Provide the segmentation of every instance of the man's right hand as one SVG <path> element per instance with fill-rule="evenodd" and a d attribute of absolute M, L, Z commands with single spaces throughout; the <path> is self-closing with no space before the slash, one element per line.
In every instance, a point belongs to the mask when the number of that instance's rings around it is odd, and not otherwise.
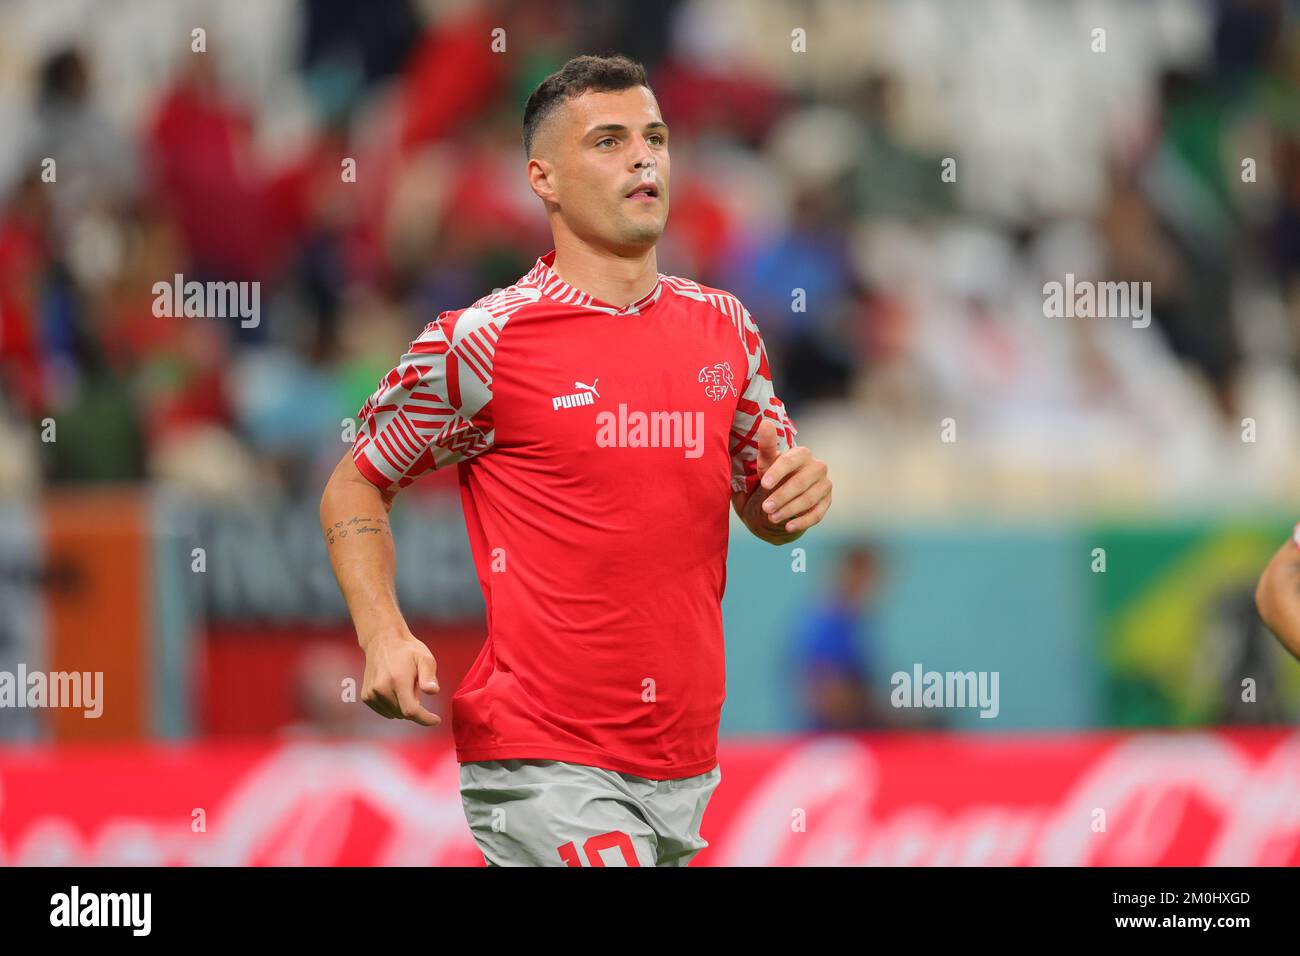
<path fill-rule="evenodd" d="M 394 636 L 372 638 L 363 644 L 366 660 L 362 697 L 365 704 L 384 717 L 409 719 L 424 726 L 438 726 L 442 718 L 424 708 L 419 693 L 437 694 L 439 690 L 436 674 L 436 661 L 426 645 L 408 632 Z"/>

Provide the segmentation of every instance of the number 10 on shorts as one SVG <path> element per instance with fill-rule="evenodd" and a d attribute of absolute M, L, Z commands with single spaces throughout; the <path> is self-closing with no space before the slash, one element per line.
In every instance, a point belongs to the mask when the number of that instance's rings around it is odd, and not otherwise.
<path fill-rule="evenodd" d="M 627 867 L 640 867 L 629 835 L 619 831 L 611 831 L 590 837 L 583 843 L 583 849 L 591 867 L 605 867 L 606 865 L 600 855 L 600 851 L 615 847 L 620 848 Z M 582 862 L 574 842 L 570 841 L 557 848 L 560 857 L 568 867 L 583 867 Z"/>

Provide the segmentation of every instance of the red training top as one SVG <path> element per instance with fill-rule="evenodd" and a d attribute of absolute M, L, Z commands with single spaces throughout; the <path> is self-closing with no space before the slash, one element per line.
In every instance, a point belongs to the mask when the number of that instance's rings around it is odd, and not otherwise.
<path fill-rule="evenodd" d="M 796 430 L 774 392 L 762 339 L 747 310 L 733 295 L 661 273 L 652 292 L 621 309 L 568 285 L 552 271 L 554 249 L 515 284 L 428 324 L 362 407 L 353 457 L 362 474 L 381 489 L 410 483 L 428 470 L 458 463 L 461 495 L 474 562 L 487 607 L 488 640 L 451 704 L 458 760 L 556 759 L 660 780 L 696 775 L 714 768 L 725 675 L 721 603 L 725 585 L 730 493 L 755 488 L 759 416 L 777 424 L 781 452 L 791 447 Z"/>

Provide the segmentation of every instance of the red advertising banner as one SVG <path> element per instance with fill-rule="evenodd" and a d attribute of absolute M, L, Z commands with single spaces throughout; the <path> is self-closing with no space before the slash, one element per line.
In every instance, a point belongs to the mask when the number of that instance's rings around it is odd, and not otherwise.
<path fill-rule="evenodd" d="M 903 735 L 723 742 L 721 753 L 722 780 L 705 816 L 704 835 L 711 843 L 694 865 L 1300 865 L 1300 733 L 1270 731 L 1020 736 Z M 54 750 L 0 750 L 0 865 L 483 865 L 465 824 L 457 790 L 457 763 L 447 746 L 300 741 L 251 745 L 65 747 Z"/>

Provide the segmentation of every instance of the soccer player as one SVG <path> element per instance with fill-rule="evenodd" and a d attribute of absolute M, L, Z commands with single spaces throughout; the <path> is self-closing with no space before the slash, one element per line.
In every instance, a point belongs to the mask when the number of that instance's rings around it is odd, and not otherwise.
<path fill-rule="evenodd" d="M 1291 654 L 1300 660 L 1300 522 L 1294 528 L 1292 538 L 1280 547 L 1266 567 L 1258 583 L 1256 593 L 1256 605 L 1262 620 Z"/>
<path fill-rule="evenodd" d="M 760 330 L 734 295 L 656 271 L 656 247 L 669 211 L 669 136 L 642 66 L 624 57 L 580 56 L 543 81 L 527 101 L 522 128 L 529 184 L 546 208 L 555 246 L 513 285 L 428 324 L 362 407 L 360 433 L 325 488 L 320 514 L 333 566 L 367 658 L 362 699 L 382 716 L 438 724 L 418 695 L 439 692 L 434 657 L 402 620 L 394 589 L 394 555 L 387 517 L 395 493 L 429 470 L 456 465 L 474 564 L 487 606 L 488 640 L 451 703 L 462 799 L 470 828 L 489 865 L 685 865 L 706 843 L 699 834 L 705 806 L 720 778 L 715 751 L 725 682 L 721 605 L 728 534 L 727 498 L 752 534 L 776 545 L 787 545 L 823 519 L 832 499 L 826 464 L 794 443 L 795 429 L 774 392 Z"/>

